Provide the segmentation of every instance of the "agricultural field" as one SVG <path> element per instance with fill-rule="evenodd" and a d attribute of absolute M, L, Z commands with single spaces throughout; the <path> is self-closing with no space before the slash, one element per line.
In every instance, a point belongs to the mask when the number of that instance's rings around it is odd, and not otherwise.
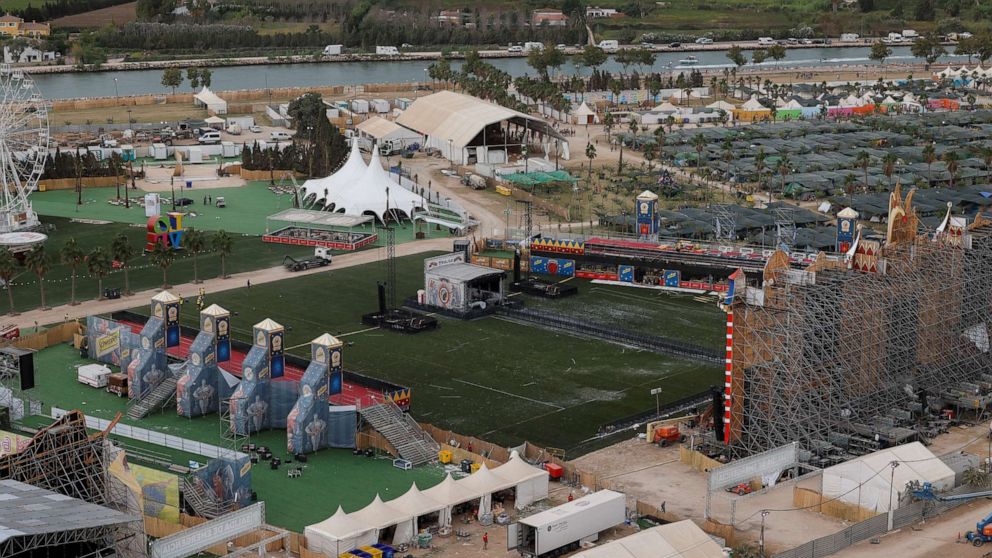
<path fill-rule="evenodd" d="M 58 18 L 51 22 L 53 27 L 86 28 L 102 27 L 106 25 L 118 25 L 137 20 L 136 10 L 137 2 L 127 3 L 91 11 Z M 13 0 L 16 2 L 21 0 Z"/>
<path fill-rule="evenodd" d="M 126 123 L 128 118 L 127 108 L 131 110 L 130 117 L 137 123 L 158 123 L 203 119 L 209 116 L 206 109 L 195 107 L 190 104 L 163 104 L 141 105 L 125 107 L 118 106 L 81 109 L 61 109 L 52 111 L 50 115 L 50 121 L 53 126 L 81 125 L 90 123 L 99 125 L 107 123 L 110 118 L 117 123 Z M 189 91 L 184 87 L 180 87 L 180 92 Z M 113 94 L 112 83 L 110 93 Z M 183 86 L 189 86 L 187 81 Z"/>
<path fill-rule="evenodd" d="M 476 435 L 503 445 L 517 444 L 522 440 L 575 450 L 605 423 L 652 407 L 655 402 L 649 391 L 658 385 L 665 388 L 663 400 L 673 400 L 698 392 L 720 381 L 720 367 L 680 360 L 597 341 L 582 339 L 493 318 L 465 322 L 442 318 L 439 330 L 411 336 L 367 328 L 360 323 L 360 316 L 376 307 L 375 282 L 385 278 L 385 262 L 381 262 L 208 295 L 205 304 L 217 303 L 235 314 L 232 326 L 236 338 L 250 340 L 250 327 L 265 318 L 272 318 L 286 327 L 288 349 L 297 355 L 308 356 L 309 341 L 325 331 L 341 337 L 347 344 L 344 355 L 346 369 L 413 387 L 413 414 L 417 419 L 468 435 Z M 412 296 L 422 284 L 423 255 L 397 259 L 398 297 Z M 656 320 L 692 320 L 699 313 L 712 322 L 713 306 L 686 303 L 674 308 L 649 307 L 648 312 Z M 183 324 L 196 326 L 196 309 L 188 303 L 180 313 Z M 147 313 L 147 305 L 136 300 L 137 312 Z"/>

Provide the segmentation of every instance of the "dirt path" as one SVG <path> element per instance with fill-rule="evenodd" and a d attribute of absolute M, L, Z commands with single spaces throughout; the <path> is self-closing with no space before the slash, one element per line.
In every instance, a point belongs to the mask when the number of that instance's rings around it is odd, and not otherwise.
<path fill-rule="evenodd" d="M 227 279 L 215 278 L 206 280 L 199 284 L 188 283 L 175 286 L 169 290 L 174 294 L 188 299 L 195 298 L 202 287 L 207 293 L 220 292 L 247 286 L 249 280 L 253 284 L 261 284 L 375 262 L 385 257 L 385 248 L 368 250 L 335 256 L 333 265 L 299 272 L 291 272 L 280 266 L 231 275 Z M 162 289 L 157 288 L 138 292 L 132 296 L 114 300 L 88 300 L 76 306 L 62 305 L 46 310 L 35 309 L 16 316 L 6 316 L 4 323 L 11 323 L 23 328 L 60 322 L 67 319 L 83 318 L 90 315 L 123 310 L 150 303 L 150 299 Z M 450 250 L 452 246 L 452 238 L 438 238 L 406 243 L 397 245 L 396 252 L 398 257 L 439 250 Z"/>

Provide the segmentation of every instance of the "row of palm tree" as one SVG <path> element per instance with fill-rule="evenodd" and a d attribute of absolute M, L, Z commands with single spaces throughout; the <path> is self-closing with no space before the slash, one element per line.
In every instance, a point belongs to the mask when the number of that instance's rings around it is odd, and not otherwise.
<path fill-rule="evenodd" d="M 78 305 L 76 284 L 80 269 L 84 267 L 88 275 L 97 279 L 98 290 L 97 299 L 103 298 L 103 280 L 116 266 L 124 272 L 124 296 L 130 296 L 129 270 L 137 252 L 128 236 L 122 232 L 113 239 L 109 248 L 98 246 L 85 253 L 75 238 L 70 238 L 57 253 L 57 260 L 70 267 L 71 272 L 70 305 Z M 222 278 L 226 278 L 226 260 L 233 251 L 233 238 L 223 230 L 219 231 L 209 238 L 203 231 L 191 228 L 185 231 L 182 242 L 184 251 L 193 257 L 193 283 L 201 283 L 198 274 L 198 255 L 211 249 L 220 257 Z M 32 273 L 38 278 L 42 311 L 47 309 L 45 290 L 45 278 L 56 263 L 56 257 L 40 243 L 25 254 L 22 268 Z M 7 248 L 0 248 L 0 278 L 6 287 L 10 315 L 16 314 L 13 295 L 13 280 L 20 272 L 22 267 L 13 253 Z M 156 243 L 153 250 L 148 254 L 151 263 L 162 270 L 162 289 L 169 288 L 167 272 L 177 258 L 177 252 L 162 243 Z"/>

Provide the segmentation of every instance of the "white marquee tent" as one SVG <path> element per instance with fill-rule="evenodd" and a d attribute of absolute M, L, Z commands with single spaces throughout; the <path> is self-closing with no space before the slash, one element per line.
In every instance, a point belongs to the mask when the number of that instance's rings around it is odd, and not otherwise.
<path fill-rule="evenodd" d="M 301 187 L 303 191 L 302 198 L 304 202 L 308 200 L 327 209 L 328 204 L 326 200 L 340 189 L 356 181 L 364 174 L 368 167 L 363 159 L 357 142 L 352 142 L 352 147 L 348 159 L 339 169 L 329 176 L 317 179 L 306 180 Z"/>
<path fill-rule="evenodd" d="M 333 211 L 353 215 L 372 214 L 381 221 L 385 221 L 387 210 L 411 217 L 413 210 L 425 208 L 428 202 L 422 197 L 406 189 L 391 179 L 383 168 L 378 151 L 374 149 L 371 159 L 365 172 L 357 179 L 329 193 L 326 203 L 333 206 Z"/>
<path fill-rule="evenodd" d="M 599 123 L 599 118 L 595 111 L 594 111 L 583 101 L 579 106 L 572 110 L 571 114 L 573 122 L 578 125 L 591 124 Z"/>
<path fill-rule="evenodd" d="M 305 527 L 304 532 L 308 548 L 329 556 L 335 556 L 358 547 L 371 545 L 377 543 L 375 530 L 368 527 L 363 523 L 351 517 L 339 506 L 336 512 L 329 518 L 319 523 Z"/>
<path fill-rule="evenodd" d="M 435 486 L 423 491 L 423 494 L 435 501 L 445 504 L 445 508 L 441 512 L 439 523 L 442 527 L 451 525 L 451 509 L 460 504 L 474 500 L 481 497 L 481 493 L 474 492 L 467 487 L 454 480 L 449 473 L 442 482 Z"/>
<path fill-rule="evenodd" d="M 474 473 L 456 482 L 457 486 L 459 487 L 481 495 L 477 515 L 480 518 L 484 515 L 491 513 L 491 497 L 493 493 L 513 487 L 514 483 L 496 475 L 483 463 L 479 469 Z"/>
<path fill-rule="evenodd" d="M 890 497 L 894 508 L 898 507 L 899 498 L 905 491 L 906 484 L 911 481 L 930 482 L 936 492 L 954 487 L 955 472 L 919 442 L 887 448 L 825 469 L 822 474 L 822 494 L 824 498 L 837 498 L 865 509 L 880 512 L 888 512 Z M 898 466 L 892 469 L 892 462 L 899 462 Z"/>
<path fill-rule="evenodd" d="M 578 553 L 572 558 L 724 558 L 722 548 L 691 520 L 685 520 L 655 527 L 588 549 Z"/>
<path fill-rule="evenodd" d="M 208 87 L 203 86 L 200 92 L 196 93 L 194 97 L 194 105 L 205 107 L 208 112 L 215 115 L 227 113 L 227 102 L 209 89 Z"/>
<path fill-rule="evenodd" d="M 383 502 L 378 493 L 371 503 L 362 509 L 352 513 L 347 517 L 374 530 L 376 542 L 382 537 L 380 532 L 392 526 L 396 527 L 391 541 L 398 543 L 410 542 L 415 534 L 413 527 L 413 516 L 409 513 L 397 509 Z"/>
<path fill-rule="evenodd" d="M 494 475 L 503 479 L 515 486 L 515 509 L 522 509 L 536 501 L 547 498 L 549 489 L 549 475 L 546 470 L 532 466 L 521 457 L 517 451 L 512 451 L 510 460 L 491 471 Z"/>
<path fill-rule="evenodd" d="M 423 493 L 414 482 L 409 490 L 405 493 L 397 498 L 388 501 L 387 505 L 400 511 L 411 515 L 413 519 L 413 533 L 419 532 L 419 527 L 417 523 L 419 517 L 436 512 L 440 512 L 446 508 L 446 505 L 431 498 Z"/>

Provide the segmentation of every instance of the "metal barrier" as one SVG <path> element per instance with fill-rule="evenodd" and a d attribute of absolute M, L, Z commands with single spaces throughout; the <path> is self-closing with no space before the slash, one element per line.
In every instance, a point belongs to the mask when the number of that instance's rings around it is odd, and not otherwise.
<path fill-rule="evenodd" d="M 722 352 L 691 344 L 662 337 L 622 330 L 612 326 L 582 321 L 572 316 L 559 315 L 543 311 L 539 312 L 522 308 L 499 307 L 497 313 L 506 318 L 584 336 L 676 357 L 716 364 L 724 363 L 724 356 Z"/>

